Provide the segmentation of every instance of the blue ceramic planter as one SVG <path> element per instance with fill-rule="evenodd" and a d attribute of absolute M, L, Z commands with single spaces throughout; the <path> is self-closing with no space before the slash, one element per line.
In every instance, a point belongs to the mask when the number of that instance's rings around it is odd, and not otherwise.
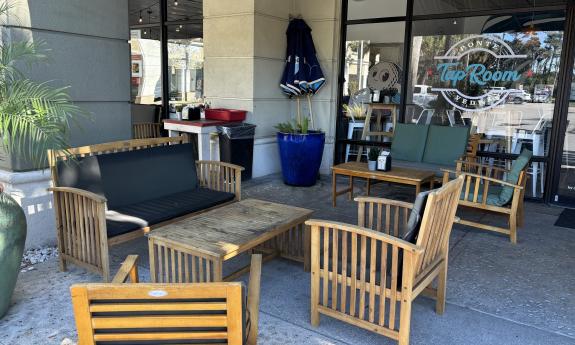
<path fill-rule="evenodd" d="M 322 159 L 325 141 L 325 133 L 321 132 L 311 132 L 307 134 L 299 134 L 277 133 L 277 138 L 281 161 L 284 183 L 294 186 L 313 186 L 316 182 Z"/>

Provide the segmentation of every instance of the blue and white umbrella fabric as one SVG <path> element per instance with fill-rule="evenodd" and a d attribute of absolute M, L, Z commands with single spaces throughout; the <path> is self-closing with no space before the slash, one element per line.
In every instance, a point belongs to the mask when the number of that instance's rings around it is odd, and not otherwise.
<path fill-rule="evenodd" d="M 311 114 L 311 103 L 309 96 L 317 93 L 326 81 L 316 55 L 316 51 L 311 33 L 311 28 L 307 25 L 303 19 L 292 19 L 286 32 L 287 38 L 286 63 L 280 84 L 282 90 L 288 97 L 307 95 L 310 106 L 310 116 Z"/>
<path fill-rule="evenodd" d="M 326 81 L 317 58 L 310 27 L 300 18 L 291 20 L 286 33 L 287 37 L 286 63 L 280 84 L 281 89 L 289 96 L 302 95 L 307 93 L 316 94 Z"/>

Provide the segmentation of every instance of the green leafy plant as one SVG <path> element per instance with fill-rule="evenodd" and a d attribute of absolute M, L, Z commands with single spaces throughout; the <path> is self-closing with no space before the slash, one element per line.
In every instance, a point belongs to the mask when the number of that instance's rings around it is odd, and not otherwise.
<path fill-rule="evenodd" d="M 49 82 L 38 82 L 28 79 L 18 67 L 25 66 L 29 67 L 46 61 L 47 50 L 43 48 L 45 44 L 26 41 L 14 41 L 0 40 L 0 48 L 0 139 L 4 150 L 9 154 L 13 154 L 37 167 L 43 166 L 47 158 L 47 150 L 64 150 L 69 148 L 69 130 L 71 122 L 77 115 L 86 115 L 71 100 L 67 92 L 68 87 L 52 87 Z M 9 2 L 5 2 L 0 5 L 0 17 L 13 7 Z"/>
<path fill-rule="evenodd" d="M 382 149 L 371 147 L 368 153 L 368 160 L 373 161 L 377 161 L 378 158 L 380 154 L 381 150 Z"/>
<path fill-rule="evenodd" d="M 308 134 L 309 130 L 309 117 L 308 119 L 307 117 L 302 119 L 301 124 L 294 120 L 295 121 L 289 121 L 277 124 L 277 125 L 273 127 L 276 128 L 279 132 L 283 133 L 296 134 Z"/>

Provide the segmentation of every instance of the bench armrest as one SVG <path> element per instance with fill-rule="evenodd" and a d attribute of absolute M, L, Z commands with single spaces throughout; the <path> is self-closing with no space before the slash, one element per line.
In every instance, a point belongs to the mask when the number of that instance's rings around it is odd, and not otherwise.
<path fill-rule="evenodd" d="M 243 167 L 229 163 L 216 161 L 207 161 L 203 160 L 201 161 L 196 161 L 197 174 L 200 186 L 214 190 L 236 194 L 236 200 L 241 200 L 241 173 L 244 169 Z"/>
<path fill-rule="evenodd" d="M 68 187 L 51 187 L 47 189 L 47 190 L 54 193 L 67 193 L 79 195 L 99 203 L 106 203 L 107 199 L 106 198 L 92 192 L 85 190 L 76 188 Z"/>
<path fill-rule="evenodd" d="M 129 255 L 122 264 L 119 270 L 116 274 L 111 283 L 126 283 L 129 279 L 131 283 L 139 283 L 138 270 L 137 265 L 138 255 Z"/>
<path fill-rule="evenodd" d="M 85 190 L 67 187 L 52 187 L 47 190 L 53 192 L 53 206 L 56 217 L 58 244 L 62 262 L 69 261 L 82 264 L 102 273 L 104 281 L 109 281 L 109 271 L 108 242 L 106 222 L 106 198 Z"/>

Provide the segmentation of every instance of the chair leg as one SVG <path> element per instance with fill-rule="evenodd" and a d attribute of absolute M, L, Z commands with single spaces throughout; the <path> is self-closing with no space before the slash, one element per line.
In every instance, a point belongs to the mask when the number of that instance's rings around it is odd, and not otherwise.
<path fill-rule="evenodd" d="M 438 279 L 437 293 L 436 304 L 436 314 L 443 315 L 445 308 L 446 291 L 447 277 L 447 260 L 443 265 L 439 272 Z"/>
<path fill-rule="evenodd" d="M 514 212 L 510 215 L 509 221 L 510 231 L 510 239 L 513 244 L 516 244 L 517 242 L 517 214 L 518 213 Z"/>
<path fill-rule="evenodd" d="M 66 272 L 67 270 L 67 263 L 65 259 L 64 259 L 62 255 L 60 255 L 59 258 L 59 267 L 61 272 Z"/>
<path fill-rule="evenodd" d="M 409 345 L 410 332 L 411 310 L 411 300 L 407 301 L 402 300 L 401 305 L 401 314 L 400 321 L 399 334 L 398 345 Z"/>

